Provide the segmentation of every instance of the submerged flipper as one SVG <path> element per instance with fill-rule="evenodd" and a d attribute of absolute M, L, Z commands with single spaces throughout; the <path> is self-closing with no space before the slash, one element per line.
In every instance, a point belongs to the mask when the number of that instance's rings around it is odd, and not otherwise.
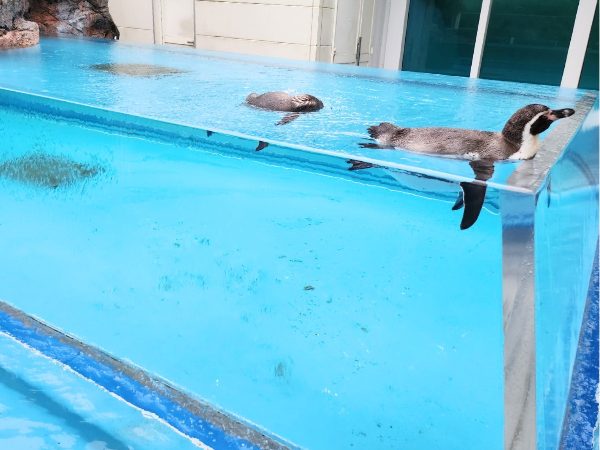
<path fill-rule="evenodd" d="M 487 187 L 486 183 L 461 182 L 460 186 L 462 190 L 452 209 L 457 210 L 464 206 L 464 211 L 460 226 L 461 231 L 471 227 L 477 221 L 484 203 Z M 474 172 L 476 181 L 484 182 L 491 178 L 494 172 L 494 168 L 493 161 L 487 160 L 479 160 L 477 161 L 471 161 L 470 165 Z"/>
<path fill-rule="evenodd" d="M 377 165 L 370 163 L 362 161 L 350 159 L 346 162 L 352 165 L 348 168 L 348 170 L 353 171 L 364 169 L 379 167 Z"/>
<path fill-rule="evenodd" d="M 284 125 L 289 123 L 293 121 L 299 117 L 300 113 L 296 112 L 292 112 L 287 114 L 280 120 L 280 121 L 275 124 L 278 125 Z"/>

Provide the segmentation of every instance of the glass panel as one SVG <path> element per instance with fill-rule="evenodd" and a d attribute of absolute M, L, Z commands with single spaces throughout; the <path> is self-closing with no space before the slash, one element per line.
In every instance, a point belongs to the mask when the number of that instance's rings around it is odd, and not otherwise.
<path fill-rule="evenodd" d="M 546 187 L 540 193 L 536 209 L 535 244 L 536 258 L 535 267 L 536 289 L 537 393 L 538 450 L 559 448 L 560 433 L 568 397 L 568 392 L 580 331 L 598 237 L 598 102 L 592 110 L 560 160 L 551 170 Z"/>
<path fill-rule="evenodd" d="M 460 1 L 444 0 L 423 0 L 410 2 L 405 46 L 402 69 L 405 70 L 465 76 L 469 75 L 482 0 L 464 0 Z"/>
<path fill-rule="evenodd" d="M 557 85 L 561 80 L 571 37 L 578 4 L 576 0 L 498 0 L 493 2 L 480 75 L 483 78 Z"/>
<path fill-rule="evenodd" d="M 582 88 L 598 90 L 599 88 L 599 30 L 598 7 L 595 14 L 589 41 L 588 42 L 583 68 L 580 80 L 579 87 Z"/>

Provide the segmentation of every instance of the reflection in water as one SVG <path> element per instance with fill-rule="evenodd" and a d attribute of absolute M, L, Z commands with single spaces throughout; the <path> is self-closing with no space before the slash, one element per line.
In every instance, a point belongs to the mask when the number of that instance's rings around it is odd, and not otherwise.
<path fill-rule="evenodd" d="M 89 422 L 83 417 L 57 401 L 35 386 L 32 385 L 17 375 L 0 366 L 0 385 L 13 391 L 19 394 L 38 407 L 43 409 L 53 416 L 57 418 L 70 429 L 75 430 L 83 440 L 91 445 L 106 444 L 101 448 L 107 448 L 117 450 L 127 450 L 129 447 L 120 440 L 102 428 L 94 424 Z M 28 422 L 23 424 L 30 426 L 37 423 Z M 50 426 L 50 431 L 54 430 L 54 427 Z M 10 420 L 5 417 L 4 421 Z M 16 421 L 10 422 L 16 424 Z"/>
<path fill-rule="evenodd" d="M 95 64 L 90 66 L 92 69 L 107 72 L 116 75 L 124 75 L 136 77 L 150 77 L 166 75 L 173 75 L 183 73 L 185 73 L 185 71 L 171 67 L 147 64 L 124 64 L 108 63 L 106 64 Z"/>
<path fill-rule="evenodd" d="M 49 155 L 41 153 L 34 153 L 7 160 L 0 164 L 0 177 L 43 188 L 54 188 L 70 186 L 79 181 L 94 177 L 105 170 L 101 167 L 89 165 L 77 162 L 62 156 Z"/>

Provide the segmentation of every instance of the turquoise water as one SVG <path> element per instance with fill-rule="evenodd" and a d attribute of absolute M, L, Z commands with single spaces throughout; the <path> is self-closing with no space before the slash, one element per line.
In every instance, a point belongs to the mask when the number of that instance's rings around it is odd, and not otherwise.
<path fill-rule="evenodd" d="M 502 447 L 503 400 L 501 268 L 500 222 L 497 214 L 485 210 L 471 233 L 460 232 L 449 201 L 436 200 L 350 179 L 217 154 L 196 149 L 93 130 L 4 110 L 0 121 L 3 138 L 2 160 L 36 151 L 68 156 L 78 162 L 103 166 L 104 174 L 68 188 L 44 189 L 9 180 L 2 180 L 0 222 L 4 241 L 0 261 L 0 297 L 55 326 L 164 377 L 180 387 L 293 442 L 313 449 L 402 447 L 437 448 Z M 439 429 L 460 430 L 456 434 L 438 433 Z"/>
<path fill-rule="evenodd" d="M 168 380 L 179 388 L 298 446 L 314 449 L 504 449 L 504 362 L 501 198 L 495 188 L 503 185 L 520 163 L 498 164 L 479 220 L 469 231 L 459 231 L 460 212 L 450 211 L 459 187 L 454 183 L 381 169 L 350 174 L 341 159 L 300 152 L 293 158 L 274 145 L 259 154 L 219 135 L 206 140 L 167 140 L 143 135 L 137 127 L 144 119 L 128 118 L 132 130 L 111 128 L 110 121 L 86 123 L 74 117 L 90 109 L 66 105 L 62 119 L 50 117 L 59 110 L 39 98 L 40 107 L 25 111 L 9 106 L 16 97 L 0 91 L 0 233 L 0 298 L 53 326 Z M 473 177 L 467 162 L 358 148 L 368 125 L 385 120 L 411 126 L 437 125 L 499 130 L 515 109 L 536 101 L 554 107 L 571 107 L 583 96 L 582 91 L 429 75 L 313 65 L 87 41 L 48 39 L 39 47 L 0 53 L 0 86 L 117 111 L 324 151 L 372 157 L 403 164 L 425 174 L 427 168 L 452 176 Z M 589 153 L 567 160 L 552 172 L 553 181 L 538 197 L 536 231 L 538 317 L 538 395 L 538 448 L 550 448 L 558 437 L 582 306 L 577 297 L 585 293 L 597 227 L 593 218 L 594 182 L 570 185 L 589 163 Z M 57 188 L 27 184 L 27 176 L 3 177 L 3 163 L 36 154 L 65 158 L 83 166 L 100 168 L 96 176 Z M 281 127 L 274 126 L 281 116 L 241 105 L 248 91 L 278 90 L 313 93 L 323 99 L 327 108 Z M 91 63 L 156 63 L 180 69 L 182 74 L 135 79 L 93 70 Z M 562 281 L 573 287 L 554 296 L 557 285 L 547 279 L 570 257 L 571 264 Z M 578 148 L 598 150 L 591 133 Z M 580 228 L 568 219 L 576 202 Z M 557 247 L 563 233 L 578 236 Z"/>
<path fill-rule="evenodd" d="M 5 335 L 0 333 L 0 434 L 0 448 L 14 450 L 119 450 L 142 449 L 173 450 L 198 449 L 191 442 L 154 418 L 146 416 L 105 392 L 97 388 L 63 367 L 29 350 Z"/>
<path fill-rule="evenodd" d="M 541 103 L 554 108 L 573 107 L 583 92 L 547 86 L 479 80 L 419 73 L 399 72 L 321 64 L 310 64 L 273 59 L 260 59 L 191 50 L 187 51 L 155 46 L 132 46 L 116 43 L 85 40 L 44 39 L 39 47 L 2 52 L 0 68 L 0 86 L 130 113 L 212 129 L 231 131 L 270 140 L 398 162 L 419 168 L 426 167 L 452 174 L 472 177 L 473 173 L 465 162 L 420 156 L 400 151 L 393 152 L 360 148 L 357 144 L 367 138 L 367 127 L 385 121 L 405 126 L 445 126 L 500 131 L 512 113 L 526 104 Z M 302 93 L 308 92 L 324 100 L 325 108 L 318 113 L 305 115 L 285 126 L 275 126 L 282 114 L 245 107 L 243 103 L 249 92 L 265 92 L 274 90 Z M 180 74 L 158 77 L 141 77 L 121 76 L 92 69 L 93 64 L 153 64 L 181 70 Z M 519 163 L 498 165 L 493 181 L 503 183 Z"/>

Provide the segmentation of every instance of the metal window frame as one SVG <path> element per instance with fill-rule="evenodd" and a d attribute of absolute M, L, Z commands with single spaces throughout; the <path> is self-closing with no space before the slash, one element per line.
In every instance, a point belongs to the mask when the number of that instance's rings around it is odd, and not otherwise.
<path fill-rule="evenodd" d="M 580 0 L 577 11 L 571 39 L 560 86 L 570 88 L 576 88 L 578 87 L 588 43 L 591 33 L 592 25 L 598 2 L 598 0 Z"/>
<path fill-rule="evenodd" d="M 594 16 L 599 0 L 580 0 L 577 12 L 560 86 L 568 88 L 577 88 L 582 71 L 585 54 L 590 36 Z M 410 0 L 387 0 L 387 17 L 383 29 L 381 66 L 386 69 L 397 70 L 402 70 L 402 63 L 408 19 L 408 13 L 410 5 Z M 479 78 L 493 0 L 482 0 L 482 4 L 470 72 L 470 78 Z"/>

